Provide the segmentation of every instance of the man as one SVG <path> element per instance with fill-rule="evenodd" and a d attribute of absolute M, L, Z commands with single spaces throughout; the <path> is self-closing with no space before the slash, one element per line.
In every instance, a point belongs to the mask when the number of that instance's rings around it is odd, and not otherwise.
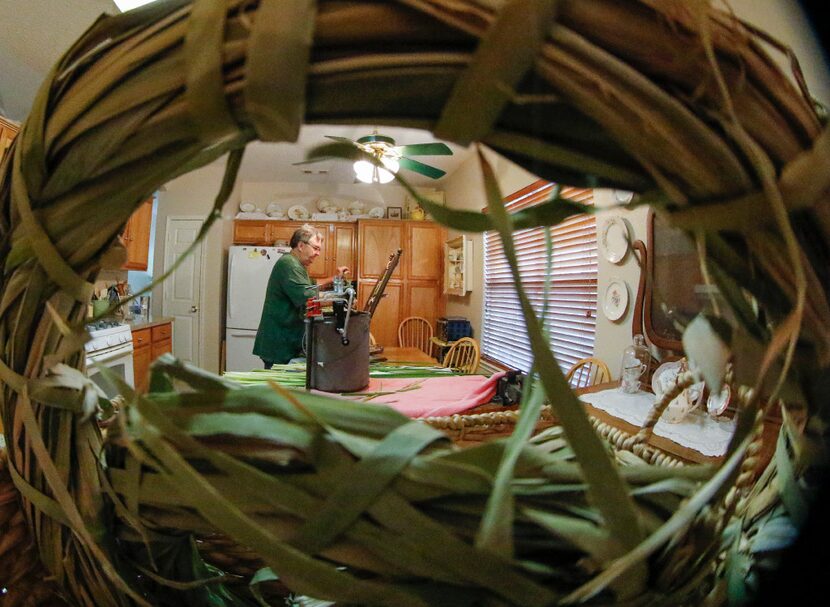
<path fill-rule="evenodd" d="M 307 223 L 294 232 L 290 241 L 291 251 L 280 258 L 273 268 L 268 283 L 260 322 L 252 353 L 261 358 L 266 369 L 270 369 L 273 364 L 283 364 L 302 354 L 303 346 L 305 308 L 307 299 L 315 295 L 315 291 L 309 288 L 315 284 L 308 274 L 307 269 L 321 253 L 322 237 L 318 231 Z M 344 266 L 337 268 L 337 276 L 341 276 L 350 270 Z M 332 276 L 321 284 L 321 287 L 330 285 L 336 277 Z"/>

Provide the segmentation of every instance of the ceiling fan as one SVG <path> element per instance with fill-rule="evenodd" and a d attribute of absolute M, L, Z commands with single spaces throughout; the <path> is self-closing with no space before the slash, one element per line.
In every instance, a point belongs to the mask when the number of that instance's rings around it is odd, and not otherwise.
<path fill-rule="evenodd" d="M 361 158 L 353 164 L 356 179 L 365 183 L 387 183 L 392 180 L 399 169 L 406 169 L 434 179 L 442 177 L 447 172 L 413 159 L 409 156 L 424 156 L 453 155 L 452 151 L 446 144 L 438 142 L 414 144 L 397 146 L 393 138 L 379 134 L 375 131 L 372 135 L 368 135 L 355 140 L 344 137 L 326 135 L 327 138 L 338 143 L 352 146 L 374 158 L 377 164 Z M 332 156 L 319 156 L 310 160 L 294 164 L 300 165 L 327 160 Z"/>

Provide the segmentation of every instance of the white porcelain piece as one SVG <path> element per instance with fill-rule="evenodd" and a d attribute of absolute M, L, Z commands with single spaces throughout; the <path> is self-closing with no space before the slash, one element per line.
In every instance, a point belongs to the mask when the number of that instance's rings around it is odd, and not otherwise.
<path fill-rule="evenodd" d="M 603 310 L 607 318 L 612 321 L 617 321 L 623 318 L 626 312 L 628 306 L 629 300 L 628 286 L 624 281 L 616 279 L 612 279 L 605 291 L 603 302 Z"/>
<path fill-rule="evenodd" d="M 630 246 L 631 238 L 630 231 L 627 222 L 621 217 L 611 217 L 604 224 L 600 235 L 599 244 L 604 256 L 609 262 L 617 264 L 621 263 L 627 255 Z"/>
<path fill-rule="evenodd" d="M 295 205 L 289 208 L 288 213 L 289 218 L 296 221 L 304 221 L 310 219 L 310 214 L 308 210 L 305 206 L 301 205 Z"/>

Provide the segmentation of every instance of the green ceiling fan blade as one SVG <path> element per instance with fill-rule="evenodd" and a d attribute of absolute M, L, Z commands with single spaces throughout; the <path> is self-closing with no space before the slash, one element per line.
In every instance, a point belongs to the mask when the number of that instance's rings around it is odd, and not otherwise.
<path fill-rule="evenodd" d="M 359 148 L 358 143 L 353 140 L 345 137 L 324 135 L 325 137 L 331 140 L 336 141 L 342 143 L 347 143 Z"/>
<path fill-rule="evenodd" d="M 437 142 L 428 143 L 405 145 L 394 147 L 393 149 L 402 156 L 435 155 L 451 155 L 454 153 L 446 144 Z"/>
<path fill-rule="evenodd" d="M 409 158 L 400 158 L 399 163 L 400 167 L 409 170 L 422 174 L 433 179 L 437 179 L 445 175 L 445 171 L 439 169 Z"/>

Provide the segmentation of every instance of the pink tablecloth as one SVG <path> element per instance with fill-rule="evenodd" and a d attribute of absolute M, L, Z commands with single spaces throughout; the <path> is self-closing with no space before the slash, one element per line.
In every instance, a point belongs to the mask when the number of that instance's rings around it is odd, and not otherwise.
<path fill-rule="evenodd" d="M 453 415 L 467 411 L 477 406 L 490 402 L 496 393 L 497 382 L 505 373 L 497 373 L 490 377 L 474 375 L 422 378 L 371 378 L 369 386 L 360 392 L 347 395 L 350 400 L 358 400 L 376 404 L 385 404 L 412 418 Z"/>

